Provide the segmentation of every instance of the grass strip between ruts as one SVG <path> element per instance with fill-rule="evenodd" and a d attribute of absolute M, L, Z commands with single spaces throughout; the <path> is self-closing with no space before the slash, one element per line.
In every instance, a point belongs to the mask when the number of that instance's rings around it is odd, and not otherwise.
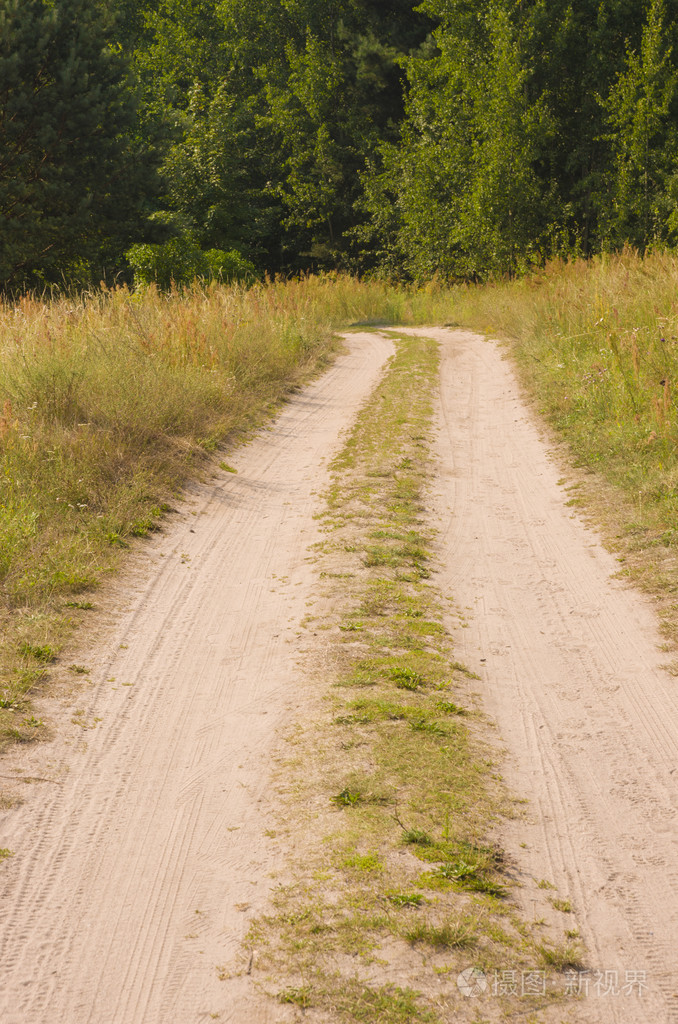
<path fill-rule="evenodd" d="M 513 805 L 495 770 L 482 719 L 475 706 L 472 674 L 455 660 L 452 637 L 444 624 L 447 599 L 435 586 L 434 533 L 425 509 L 427 487 L 434 468 L 431 452 L 432 396 L 438 373 L 437 343 L 417 337 L 396 338 L 396 353 L 332 466 L 332 481 L 322 519 L 326 535 L 315 554 L 324 588 L 323 611 L 306 622 L 324 641 L 320 674 L 330 682 L 326 712 L 296 732 L 281 778 L 287 792 L 283 831 L 294 830 L 294 883 L 277 888 L 274 913 L 254 924 L 249 939 L 257 979 L 282 1003 L 322 1014 L 321 1020 L 381 1022 L 475 1020 L 483 1001 L 466 999 L 456 980 L 470 966 L 491 980 L 510 968 L 543 980 L 543 990 L 504 994 L 488 982 L 487 995 L 495 1009 L 536 1019 L 564 994 L 562 971 L 578 966 L 581 954 L 572 934 L 561 943 L 546 944 L 538 923 L 525 923 L 512 902 L 501 850 L 486 839 L 494 822 Z M 463 625 L 463 613 L 452 606 L 452 613 Z"/>

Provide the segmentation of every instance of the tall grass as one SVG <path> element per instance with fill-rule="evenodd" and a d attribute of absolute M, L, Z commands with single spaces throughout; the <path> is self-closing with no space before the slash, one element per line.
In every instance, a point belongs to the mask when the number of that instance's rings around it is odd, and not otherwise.
<path fill-rule="evenodd" d="M 678 578 L 673 555 L 678 539 L 678 256 L 658 253 L 643 257 L 626 252 L 593 260 L 551 264 L 543 271 L 523 280 L 475 288 L 454 288 L 452 300 L 456 320 L 508 338 L 527 386 L 540 410 L 570 444 L 577 463 L 595 474 L 587 488 L 587 503 L 607 526 L 629 566 L 628 571 L 656 593 L 678 590 Z"/>
<path fill-rule="evenodd" d="M 259 422 L 292 389 L 324 365 L 334 348 L 333 329 L 355 321 L 412 319 L 417 294 L 336 276 L 261 285 L 250 289 L 218 286 L 200 287 L 164 295 L 151 288 L 135 294 L 123 289 L 52 301 L 33 296 L 0 306 L 0 620 L 4 634 L 0 659 L 0 736 L 26 741 L 40 734 L 32 716 L 27 717 L 27 695 L 44 673 L 79 606 L 90 603 L 76 598 L 96 586 L 131 537 L 149 531 L 188 476 L 197 472 L 211 451 Z"/>

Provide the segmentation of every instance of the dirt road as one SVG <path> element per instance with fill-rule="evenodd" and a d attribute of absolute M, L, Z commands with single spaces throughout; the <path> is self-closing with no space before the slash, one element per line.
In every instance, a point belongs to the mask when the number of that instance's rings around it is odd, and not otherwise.
<path fill-rule="evenodd" d="M 278 1021 L 276 1007 L 248 1009 L 247 984 L 226 980 L 236 961 L 250 917 L 261 909 L 284 851 L 266 833 L 271 759 L 280 730 L 300 714 L 300 624 L 318 586 L 307 550 L 317 537 L 315 520 L 327 461 L 392 349 L 384 337 L 364 334 L 323 378 L 292 401 L 274 424 L 235 459 L 238 474 L 194 490 L 187 510 L 152 546 L 132 600 L 97 656 L 93 687 L 70 701 L 73 724 L 23 768 L 53 781 L 26 787 L 28 801 L 0 819 L 0 843 L 17 854 L 0 866 L 0 1024 L 190 1024 L 208 1019 Z M 507 777 L 515 792 L 529 801 L 526 819 L 516 821 L 505 838 L 528 897 L 537 880 L 546 880 L 572 905 L 574 917 L 591 952 L 590 998 L 582 1007 L 582 1021 L 658 1024 L 678 1020 L 675 940 L 678 936 L 676 785 L 678 722 L 676 682 L 662 670 L 655 622 L 644 600 L 609 578 L 618 566 L 569 508 L 553 461 L 496 345 L 465 333 L 437 330 L 443 353 L 439 410 L 440 474 L 435 496 L 443 588 L 473 612 L 458 638 L 459 657 L 478 672 L 484 704 L 509 752 Z"/>

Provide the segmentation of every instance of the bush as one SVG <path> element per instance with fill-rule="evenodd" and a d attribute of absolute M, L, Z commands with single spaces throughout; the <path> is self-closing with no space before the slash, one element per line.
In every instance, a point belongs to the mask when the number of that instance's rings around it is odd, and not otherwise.
<path fill-rule="evenodd" d="M 251 282 L 256 278 L 256 272 L 253 264 L 236 251 L 226 251 L 215 249 L 203 251 L 192 237 L 188 234 L 173 238 L 162 244 L 135 244 L 128 249 L 125 255 L 134 272 L 136 286 L 154 284 L 166 291 L 174 285 L 186 285 L 197 279 L 204 280 L 214 279 L 227 283 L 244 281 Z"/>

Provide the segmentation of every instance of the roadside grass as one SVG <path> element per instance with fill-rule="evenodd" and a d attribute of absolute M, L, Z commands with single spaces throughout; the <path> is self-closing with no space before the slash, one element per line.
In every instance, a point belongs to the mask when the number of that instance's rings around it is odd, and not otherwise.
<path fill-rule="evenodd" d="M 221 448 L 232 444 L 274 412 L 281 400 L 322 368 L 337 348 L 334 330 L 358 321 L 413 322 L 439 297 L 438 292 L 395 289 L 381 283 L 361 283 L 338 274 L 252 287 L 196 287 L 167 295 L 150 288 L 134 294 L 123 288 L 53 301 L 33 295 L 0 306 L 0 718 L 0 749 L 10 741 L 30 743 L 46 733 L 32 725 L 31 701 L 73 631 L 97 605 L 92 593 L 117 565 L 132 541 L 157 529 L 188 478 L 215 470 Z"/>
<path fill-rule="evenodd" d="M 275 890 L 273 913 L 254 923 L 248 939 L 257 981 L 275 998 L 331 1021 L 464 1021 L 498 1004 L 489 985 L 487 1000 L 465 1000 L 457 988 L 456 977 L 471 964 L 491 977 L 507 969 L 545 971 L 543 997 L 509 1000 L 507 1005 L 534 1020 L 564 994 L 558 971 L 557 940 L 547 942 L 540 926 L 523 921 L 510 894 L 512 886 L 501 850 L 486 839 L 494 824 L 514 808 L 504 789 L 472 690 L 474 676 L 454 658 L 453 639 L 444 624 L 450 598 L 436 589 L 435 535 L 426 512 L 427 485 L 434 468 L 429 449 L 432 417 L 431 395 L 439 373 L 437 344 L 415 336 L 396 339 L 397 352 L 335 460 L 322 523 L 326 534 L 315 553 L 324 591 L 322 609 L 307 625 L 324 632 L 319 677 L 328 681 L 327 715 L 315 714 L 294 735 L 290 759 L 281 766 L 281 783 L 290 794 L 282 812 L 281 828 L 294 852 L 290 872 L 295 881 Z M 548 964 L 543 949 L 554 951 Z"/>
<path fill-rule="evenodd" d="M 461 324 L 507 339 L 533 403 L 571 448 L 575 465 L 582 471 L 571 484 L 572 504 L 583 507 L 603 528 L 608 544 L 621 560 L 620 573 L 658 599 L 668 649 L 675 649 L 678 633 L 678 256 L 653 252 L 642 258 L 631 251 L 570 264 L 557 262 L 523 280 L 475 288 L 457 288 L 452 291 L 450 313 Z"/>

